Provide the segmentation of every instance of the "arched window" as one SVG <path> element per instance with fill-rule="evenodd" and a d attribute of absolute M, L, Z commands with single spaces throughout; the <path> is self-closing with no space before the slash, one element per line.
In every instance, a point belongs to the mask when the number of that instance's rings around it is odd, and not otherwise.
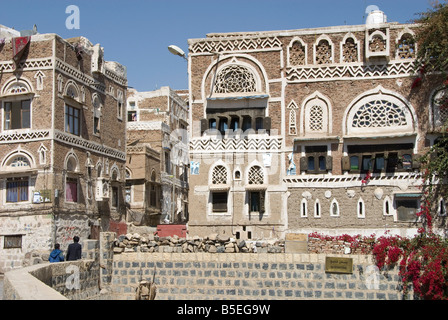
<path fill-rule="evenodd" d="M 381 86 L 367 94 L 363 97 L 359 98 L 355 104 L 347 109 L 347 115 L 344 119 L 345 124 L 344 129 L 348 135 L 355 134 L 368 134 L 391 133 L 400 130 L 400 133 L 413 133 L 415 125 L 414 123 L 415 113 L 411 107 L 400 97 L 386 92 Z"/>
<path fill-rule="evenodd" d="M 328 64 L 333 63 L 333 51 L 332 46 L 329 40 L 325 39 L 321 39 L 315 46 L 315 64 Z"/>
<path fill-rule="evenodd" d="M 308 215 L 308 206 L 307 199 L 303 198 L 301 202 L 300 212 L 300 216 L 303 217 L 307 217 Z"/>
<path fill-rule="evenodd" d="M 79 185 L 78 177 L 75 172 L 78 172 L 79 165 L 78 167 L 78 161 L 75 155 L 71 154 L 66 158 L 66 162 L 65 169 L 66 167 L 65 190 L 65 201 L 68 202 L 74 202 L 74 203 L 78 202 L 78 183 Z"/>
<path fill-rule="evenodd" d="M 411 59 L 415 58 L 416 52 L 416 43 L 414 38 L 412 34 L 408 33 L 404 33 L 398 41 L 397 46 L 397 58 L 400 59 Z"/>
<path fill-rule="evenodd" d="M 302 126 L 301 126 L 304 130 L 304 134 L 308 135 L 310 134 L 315 135 L 330 134 L 331 130 L 331 121 L 328 119 L 331 118 L 331 107 L 328 100 L 324 96 L 317 92 L 304 100 Z"/>
<path fill-rule="evenodd" d="M 214 88 L 214 93 L 235 93 L 256 92 L 257 88 L 254 74 L 247 68 L 243 66 L 239 65 L 233 65 L 233 64 L 226 67 L 219 72 L 217 76 L 216 81 Z"/>
<path fill-rule="evenodd" d="M 436 89 L 431 100 L 432 110 L 433 115 L 432 119 L 433 125 L 435 129 L 439 128 L 446 124 L 448 117 L 448 89 L 444 87 Z"/>
<path fill-rule="evenodd" d="M 227 170 L 224 166 L 220 165 L 217 165 L 213 170 L 212 175 L 212 184 L 227 184 Z"/>
<path fill-rule="evenodd" d="M 385 216 L 389 216 L 393 215 L 393 211 L 392 202 L 388 195 L 386 196 L 383 203 L 383 213 Z"/>
<path fill-rule="evenodd" d="M 94 134 L 98 134 L 100 133 L 101 123 L 101 111 L 102 107 L 100 98 L 96 95 L 93 98 L 93 121 L 94 119 L 93 126 L 93 132 Z"/>
<path fill-rule="evenodd" d="M 360 198 L 357 203 L 357 214 L 358 218 L 365 218 L 365 206 L 364 202 L 362 198 Z"/>
<path fill-rule="evenodd" d="M 3 103 L 3 130 L 11 130 L 31 128 L 32 96 L 31 86 L 25 81 L 14 79 L 7 82 L 2 90 L 4 96 Z"/>
<path fill-rule="evenodd" d="M 263 184 L 264 182 L 264 177 L 262 168 L 259 166 L 253 166 L 249 169 L 248 176 L 248 184 L 252 185 L 256 185 Z"/>
<path fill-rule="evenodd" d="M 289 62 L 290 66 L 296 66 L 305 65 L 306 63 L 306 47 L 301 41 L 297 40 L 295 40 L 291 45 L 289 48 Z"/>
<path fill-rule="evenodd" d="M 10 177 L 6 178 L 6 191 L 5 197 L 7 203 L 12 203 L 25 202 L 29 201 L 30 185 L 30 178 L 27 174 L 22 176 L 18 176 Z M 2 171 L 13 171 L 16 173 L 22 172 L 24 173 L 31 168 L 32 164 L 31 160 L 23 154 L 19 153 L 15 153 L 6 160 L 3 165 Z"/>
<path fill-rule="evenodd" d="M 321 209 L 320 202 L 317 198 L 314 204 L 314 217 L 316 218 L 320 218 L 321 216 Z"/>
<path fill-rule="evenodd" d="M 330 206 L 330 216 L 335 217 L 339 217 L 340 213 L 339 209 L 339 205 L 336 199 L 333 199 Z"/>
<path fill-rule="evenodd" d="M 359 58 L 359 51 L 358 44 L 353 37 L 348 37 L 345 41 L 342 46 L 342 62 L 343 62 L 347 63 L 358 62 Z"/>

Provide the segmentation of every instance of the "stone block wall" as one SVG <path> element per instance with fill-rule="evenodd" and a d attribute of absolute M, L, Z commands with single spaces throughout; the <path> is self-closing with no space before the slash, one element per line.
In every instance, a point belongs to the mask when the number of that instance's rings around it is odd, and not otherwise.
<path fill-rule="evenodd" d="M 147 253 L 138 252 L 114 255 L 111 298 L 134 300 L 139 281 L 154 281 L 157 286 L 156 300 L 176 300 L 180 299 L 195 300 L 216 300 L 233 299 L 252 300 L 256 299 L 277 300 L 298 300 L 302 299 L 325 300 L 336 299 L 347 300 L 398 300 L 403 298 L 400 290 L 400 280 L 396 269 L 386 273 L 376 273 L 370 256 L 362 255 L 353 255 L 353 274 L 337 274 L 325 272 L 325 254 L 277 254 L 249 253 L 245 254 L 225 253 L 220 254 L 204 253 Z"/>

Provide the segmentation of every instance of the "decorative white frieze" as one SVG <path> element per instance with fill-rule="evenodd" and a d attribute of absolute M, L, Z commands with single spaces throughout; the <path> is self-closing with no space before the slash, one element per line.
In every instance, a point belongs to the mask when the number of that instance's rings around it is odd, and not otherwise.
<path fill-rule="evenodd" d="M 368 65 L 360 63 L 358 64 L 349 64 L 320 66 L 313 66 L 291 67 L 286 69 L 286 76 L 288 83 L 297 83 L 315 81 L 322 81 L 343 80 L 360 78 L 358 79 L 373 79 L 402 76 L 403 77 L 412 75 L 413 71 L 413 65 L 412 61 L 396 61 L 385 64 L 374 64 Z"/>
<path fill-rule="evenodd" d="M 14 132 L 4 131 L 4 132 L 0 134 L 0 144 L 9 143 L 22 142 L 26 142 L 42 140 L 49 139 L 50 137 L 50 131 L 48 130 L 36 130 L 38 131 L 22 132 Z"/>
<path fill-rule="evenodd" d="M 51 69 L 53 66 L 53 59 L 50 57 L 46 58 L 36 59 L 28 59 L 24 61 L 21 61 L 18 65 L 18 69 L 20 69 L 26 71 L 45 69 Z M 13 72 L 15 69 L 15 65 L 12 61 L 4 61 L 0 62 L 0 69 L 4 72 Z"/>
<path fill-rule="evenodd" d="M 213 38 L 201 39 L 202 41 L 195 42 L 190 45 L 190 53 L 228 52 L 241 51 L 255 50 L 270 49 L 281 49 L 282 45 L 281 41 L 277 37 L 257 37 L 233 38 L 229 37 L 223 38 Z"/>
<path fill-rule="evenodd" d="M 314 175 L 292 176 L 287 176 L 282 179 L 290 188 L 338 188 L 361 187 L 364 176 L 357 174 L 351 174 L 349 175 Z M 402 173 L 398 173 L 383 175 L 374 175 L 369 179 L 368 186 L 396 186 L 401 188 L 405 185 L 409 187 L 412 186 L 417 187 L 422 184 L 422 178 L 421 174 L 413 172 L 406 172 Z"/>
<path fill-rule="evenodd" d="M 107 156 L 116 158 L 125 161 L 126 157 L 126 153 L 103 145 L 101 145 L 96 143 L 67 133 L 56 130 L 54 136 L 54 140 L 61 142 L 74 146 L 81 147 L 88 151 L 98 153 Z"/>
<path fill-rule="evenodd" d="M 282 145 L 282 138 L 272 137 L 267 137 L 265 138 L 252 138 L 244 139 L 246 138 L 236 139 L 192 139 L 190 142 L 190 150 L 193 151 L 255 151 L 276 150 L 280 150 Z"/>

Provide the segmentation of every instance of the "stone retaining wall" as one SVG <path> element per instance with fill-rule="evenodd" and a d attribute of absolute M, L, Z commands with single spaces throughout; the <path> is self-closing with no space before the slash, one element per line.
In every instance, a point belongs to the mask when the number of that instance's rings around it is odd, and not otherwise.
<path fill-rule="evenodd" d="M 262 299 L 270 300 L 309 299 L 389 300 L 398 300 L 403 298 L 400 290 L 400 280 L 396 270 L 389 271 L 387 275 L 375 271 L 370 256 L 362 255 L 353 255 L 353 274 L 337 274 L 325 272 L 325 255 L 317 254 L 281 254 L 249 253 L 245 254 L 225 253 L 220 254 L 204 253 L 137 253 L 125 253 L 114 256 L 111 295 L 112 299 L 134 299 L 137 287 L 140 281 L 152 281 L 154 273 L 157 290 L 156 300 L 169 300 L 173 299 L 200 300 L 241 299 L 245 300 Z"/>
<path fill-rule="evenodd" d="M 79 260 L 77 261 L 39 264 L 10 271 L 5 273 L 4 282 L 4 300 L 94 300 L 99 299 L 100 293 L 98 283 L 99 277 L 98 264 L 91 260 Z"/>

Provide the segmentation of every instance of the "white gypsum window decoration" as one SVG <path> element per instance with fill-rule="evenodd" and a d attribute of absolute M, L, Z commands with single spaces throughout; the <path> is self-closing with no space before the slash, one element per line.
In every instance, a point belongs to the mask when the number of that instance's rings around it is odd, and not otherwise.
<path fill-rule="evenodd" d="M 403 109 L 397 105 L 391 102 L 384 100 L 375 100 L 365 104 L 359 108 L 353 118 L 352 125 L 353 128 L 382 128 L 387 127 L 408 126 L 405 113 Z"/>
<path fill-rule="evenodd" d="M 349 63 L 358 61 L 358 50 L 357 45 L 354 39 L 352 38 L 347 38 L 346 42 L 343 45 L 343 62 Z"/>
<path fill-rule="evenodd" d="M 415 58 L 416 51 L 415 48 L 415 41 L 412 35 L 407 33 L 405 33 L 398 42 L 397 49 L 398 53 L 397 54 L 399 59 L 410 59 Z"/>
<path fill-rule="evenodd" d="M 289 60 L 290 65 L 294 66 L 303 65 L 305 64 L 305 49 L 303 45 L 298 41 L 295 41 L 290 48 L 290 62 Z"/>
<path fill-rule="evenodd" d="M 214 91 L 216 93 L 237 93 L 252 92 L 256 92 L 256 83 L 254 75 L 248 68 L 242 66 L 236 65 L 230 65 L 219 72 L 216 81 Z"/>
<path fill-rule="evenodd" d="M 226 184 L 227 182 L 227 171 L 225 167 L 221 165 L 217 165 L 213 170 L 212 177 L 212 184 Z"/>
<path fill-rule="evenodd" d="M 264 183 L 263 171 L 261 167 L 259 166 L 254 166 L 250 168 L 248 175 L 248 183 L 252 185 L 259 185 Z"/>
<path fill-rule="evenodd" d="M 438 90 L 437 90 L 433 97 L 433 102 L 432 100 L 433 105 L 434 121 L 436 126 L 440 126 L 444 124 L 448 119 L 448 90 L 443 88 Z"/>
<path fill-rule="evenodd" d="M 333 59 L 332 54 L 332 49 L 330 43 L 326 40 L 321 40 L 317 46 L 316 47 L 316 54 L 315 61 L 316 59 L 316 64 L 328 64 L 333 62 L 332 59 Z"/>
<path fill-rule="evenodd" d="M 297 135 L 297 115 L 295 110 L 293 109 L 291 110 L 290 111 L 290 117 L 289 126 L 289 134 L 292 135 Z"/>
<path fill-rule="evenodd" d="M 322 106 L 318 105 L 315 105 L 310 108 L 310 114 L 309 118 L 310 124 L 309 122 L 309 127 L 311 131 L 321 131 L 323 128 L 323 110 Z"/>

